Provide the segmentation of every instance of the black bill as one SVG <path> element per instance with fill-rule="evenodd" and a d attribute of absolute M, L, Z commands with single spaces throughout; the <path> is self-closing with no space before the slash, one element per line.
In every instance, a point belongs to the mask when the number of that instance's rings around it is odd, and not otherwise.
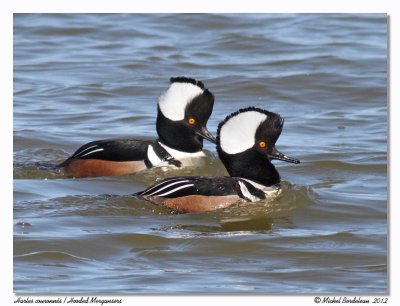
<path fill-rule="evenodd" d="M 291 163 L 298 164 L 300 163 L 300 160 L 295 158 L 293 158 L 282 153 L 277 150 L 275 146 L 274 147 L 271 154 L 268 156 L 272 159 L 275 159 L 280 160 Z"/>
<path fill-rule="evenodd" d="M 214 136 L 210 133 L 206 127 L 202 127 L 200 130 L 196 131 L 196 134 L 209 141 L 215 144 L 216 142 L 216 140 Z"/>

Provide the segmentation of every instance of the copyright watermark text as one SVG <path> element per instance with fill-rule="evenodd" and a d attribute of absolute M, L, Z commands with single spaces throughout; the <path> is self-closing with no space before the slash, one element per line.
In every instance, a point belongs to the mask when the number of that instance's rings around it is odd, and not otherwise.
<path fill-rule="evenodd" d="M 344 296 L 334 296 L 336 297 L 322 296 L 323 297 L 316 296 L 313 301 L 317 304 L 335 304 L 337 303 L 342 304 L 340 303 L 347 304 L 385 304 L 388 302 L 388 298 L 384 297 L 364 297 L 356 296 L 352 297 Z"/>

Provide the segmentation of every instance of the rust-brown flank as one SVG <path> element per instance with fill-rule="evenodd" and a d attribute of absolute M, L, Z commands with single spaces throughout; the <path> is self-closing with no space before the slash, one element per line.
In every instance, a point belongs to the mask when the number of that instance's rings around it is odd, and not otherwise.
<path fill-rule="evenodd" d="M 122 162 L 110 161 L 91 159 L 77 159 L 72 161 L 62 169 L 61 168 L 61 172 L 68 176 L 78 178 L 88 177 L 107 176 L 115 176 L 128 174 L 135 173 L 147 169 L 143 161 L 132 161 Z"/>
<path fill-rule="evenodd" d="M 224 208 L 228 207 L 238 202 L 241 198 L 237 195 L 215 196 L 190 195 L 177 198 L 167 198 L 152 196 L 143 197 L 149 201 L 156 204 L 165 206 L 170 208 L 176 212 L 201 212 L 212 211 L 217 209 Z"/>

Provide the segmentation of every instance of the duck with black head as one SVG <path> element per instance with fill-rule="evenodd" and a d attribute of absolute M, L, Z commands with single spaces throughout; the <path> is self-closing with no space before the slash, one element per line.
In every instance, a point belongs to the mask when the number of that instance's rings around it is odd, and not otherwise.
<path fill-rule="evenodd" d="M 205 212 L 228 207 L 236 203 L 247 201 L 251 202 L 268 199 L 274 199 L 280 192 L 280 177 L 279 173 L 271 161 L 275 159 L 292 163 L 299 164 L 299 160 L 288 156 L 278 151 L 275 145 L 283 129 L 284 119 L 279 115 L 269 111 L 253 107 L 247 107 L 229 115 L 219 125 L 217 133 L 217 151 L 220 158 L 230 176 L 217 177 L 197 176 L 184 176 L 165 179 L 141 192 L 135 194 L 138 198 L 171 208 L 175 212 Z"/>
<path fill-rule="evenodd" d="M 159 97 L 156 127 L 158 138 L 154 140 L 120 139 L 97 140 L 80 147 L 75 153 L 57 167 L 59 172 L 68 176 L 77 178 L 88 177 L 126 175 L 139 172 L 148 169 L 162 166 L 177 167 L 194 166 L 199 158 L 206 157 L 203 148 L 203 140 L 205 139 L 215 143 L 215 139 L 209 131 L 206 126 L 213 109 L 214 101 L 214 96 L 204 85 L 201 81 L 185 77 L 176 77 L 170 79 L 171 84 L 168 90 Z"/>

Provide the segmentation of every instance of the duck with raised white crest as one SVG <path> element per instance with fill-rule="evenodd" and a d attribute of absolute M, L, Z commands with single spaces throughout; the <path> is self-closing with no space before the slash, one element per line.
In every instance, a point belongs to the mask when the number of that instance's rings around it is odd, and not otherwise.
<path fill-rule="evenodd" d="M 199 158 L 205 157 L 203 150 L 203 138 L 215 143 L 215 139 L 205 126 L 212 112 L 214 103 L 214 96 L 204 85 L 201 81 L 185 77 L 176 77 L 170 79 L 171 84 L 168 90 L 159 97 L 156 127 L 158 139 L 154 140 L 122 139 L 113 139 L 93 141 L 81 147 L 71 156 L 57 167 L 59 172 L 68 176 L 79 178 L 83 177 L 112 176 L 136 173 L 150 168 L 164 166 L 175 167 L 194 166 Z"/>
<path fill-rule="evenodd" d="M 231 177 L 187 176 L 168 178 L 134 195 L 139 198 L 171 208 L 174 212 L 205 212 L 228 207 L 241 201 L 248 201 L 253 202 L 268 199 L 274 199 L 280 192 L 280 177 L 279 173 L 271 161 L 275 159 L 297 164 L 299 160 L 288 156 L 278 151 L 275 145 L 282 131 L 284 120 L 280 115 L 256 107 L 249 107 L 235 112 L 228 116 L 219 124 L 217 134 L 217 151 L 220 158 Z"/>

